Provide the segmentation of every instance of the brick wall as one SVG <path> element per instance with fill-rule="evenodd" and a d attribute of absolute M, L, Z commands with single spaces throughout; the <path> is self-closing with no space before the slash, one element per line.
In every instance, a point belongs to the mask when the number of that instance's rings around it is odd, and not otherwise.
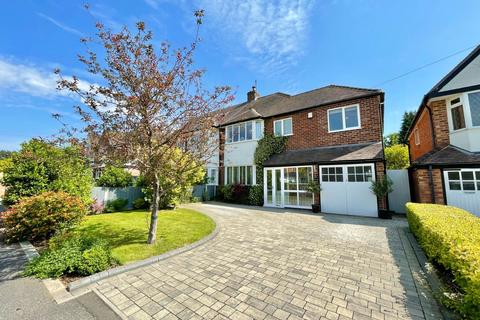
<path fill-rule="evenodd" d="M 265 132 L 269 133 L 273 133 L 273 121 L 291 117 L 293 121 L 293 135 L 288 138 L 287 150 L 301 149 L 324 146 L 328 146 L 361 143 L 382 141 L 382 120 L 380 102 L 380 96 L 369 97 L 310 109 L 265 119 Z M 328 127 L 327 110 L 338 107 L 352 105 L 355 104 L 360 104 L 360 115 L 361 129 L 330 133 L 328 131 Z M 307 116 L 312 111 L 313 117 L 309 119 Z"/>
<path fill-rule="evenodd" d="M 436 101 L 429 103 L 430 109 L 431 107 L 435 134 L 435 140 L 437 148 L 442 148 L 450 144 L 449 135 L 449 131 L 447 113 L 446 100 L 439 100 L 441 101 Z"/>
<path fill-rule="evenodd" d="M 415 125 L 410 136 L 409 142 L 410 148 L 411 159 L 415 160 L 425 154 L 433 150 L 433 140 L 432 135 L 430 115 L 427 109 L 423 108 L 420 115 L 418 120 Z M 419 143 L 418 146 L 415 142 L 415 131 L 417 131 L 419 139 L 418 138 Z"/>
<path fill-rule="evenodd" d="M 376 179 L 378 179 L 379 180 L 384 178 L 385 176 L 385 166 L 383 162 L 376 162 L 375 165 L 376 175 Z M 383 198 L 379 198 L 377 199 L 378 203 L 378 208 L 381 210 L 386 210 L 388 207 L 387 198 L 385 197 Z"/>
<path fill-rule="evenodd" d="M 422 169 L 415 169 L 411 172 L 412 176 L 412 181 L 413 197 L 415 202 L 424 203 L 432 203 L 433 201 L 430 179 L 429 170 L 421 168 Z M 441 169 L 432 169 L 432 176 L 434 189 L 435 199 L 435 203 L 440 204 L 445 204 L 444 193 L 443 195 L 442 173 Z"/>

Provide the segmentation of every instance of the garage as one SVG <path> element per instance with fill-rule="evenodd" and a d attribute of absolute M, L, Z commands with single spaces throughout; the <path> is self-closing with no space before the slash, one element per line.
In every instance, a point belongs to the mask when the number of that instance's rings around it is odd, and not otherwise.
<path fill-rule="evenodd" d="M 331 213 L 353 215 L 376 217 L 378 216 L 378 209 L 377 198 L 370 189 L 371 181 L 375 181 L 375 165 L 372 163 L 364 163 L 362 164 L 334 165 L 320 166 L 319 172 L 322 191 L 321 192 L 321 202 L 322 212 Z"/>
<path fill-rule="evenodd" d="M 444 177 L 447 201 L 447 204 L 464 209 L 480 217 L 480 168 L 465 168 L 463 169 L 450 169 L 444 171 Z"/>

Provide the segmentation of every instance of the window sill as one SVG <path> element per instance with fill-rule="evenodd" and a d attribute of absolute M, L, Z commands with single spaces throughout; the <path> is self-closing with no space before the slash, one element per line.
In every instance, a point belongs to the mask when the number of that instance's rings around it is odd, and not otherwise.
<path fill-rule="evenodd" d="M 293 132 L 292 134 L 284 135 L 273 135 L 276 137 L 284 137 L 293 136 Z"/>
<path fill-rule="evenodd" d="M 252 140 L 248 140 L 233 142 L 225 142 L 225 145 L 231 145 L 245 143 L 253 142 L 257 142 L 261 139 L 250 139 Z"/>
<path fill-rule="evenodd" d="M 358 130 L 363 128 L 361 127 L 353 127 L 355 128 L 350 128 L 338 130 L 329 130 L 328 133 L 334 133 L 347 131 Z"/>

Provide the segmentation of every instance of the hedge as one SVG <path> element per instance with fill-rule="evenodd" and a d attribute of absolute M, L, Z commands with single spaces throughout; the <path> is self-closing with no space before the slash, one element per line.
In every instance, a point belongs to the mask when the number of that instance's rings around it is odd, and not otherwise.
<path fill-rule="evenodd" d="M 476 319 L 480 313 L 480 219 L 467 211 L 454 207 L 441 205 L 408 203 L 406 206 L 408 223 L 412 232 L 416 237 L 428 258 L 452 273 L 455 282 L 463 292 L 459 299 L 453 304 L 454 308 L 467 318 Z"/>

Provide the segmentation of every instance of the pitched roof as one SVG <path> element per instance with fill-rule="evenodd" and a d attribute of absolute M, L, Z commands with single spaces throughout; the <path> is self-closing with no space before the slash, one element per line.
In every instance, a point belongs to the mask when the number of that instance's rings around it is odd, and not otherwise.
<path fill-rule="evenodd" d="M 327 86 L 295 95 L 290 95 L 279 92 L 262 97 L 250 102 L 245 102 L 226 109 L 225 115 L 219 125 L 224 125 L 259 118 L 265 118 L 288 113 L 319 106 L 375 95 L 384 93 L 378 89 L 368 89 L 334 85 Z"/>
<path fill-rule="evenodd" d="M 426 166 L 431 165 L 435 166 L 466 165 L 474 164 L 475 165 L 480 165 L 480 153 L 473 153 L 450 145 L 442 149 L 428 153 L 419 158 L 412 162 L 412 166 Z"/>
<path fill-rule="evenodd" d="M 375 142 L 373 143 L 321 147 L 288 151 L 274 155 L 264 162 L 264 166 L 280 166 L 289 165 L 312 164 L 346 163 L 379 160 L 384 160 L 382 142 Z"/>

